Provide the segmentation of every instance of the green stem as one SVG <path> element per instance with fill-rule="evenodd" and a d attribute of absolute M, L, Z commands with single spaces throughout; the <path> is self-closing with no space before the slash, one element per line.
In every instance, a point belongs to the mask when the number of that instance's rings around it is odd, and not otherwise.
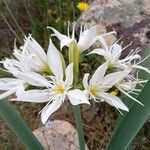
<path fill-rule="evenodd" d="M 73 67 L 74 74 L 74 78 L 73 87 L 75 88 L 77 86 L 79 71 L 79 65 L 80 51 L 78 49 L 76 41 L 73 41 L 70 46 L 69 49 L 69 62 L 74 64 L 74 69 Z M 81 116 L 80 105 L 75 105 L 77 106 L 73 106 L 73 109 L 75 118 L 76 126 L 78 134 L 78 138 L 80 149 L 81 150 L 85 150 L 84 134 L 83 131 L 82 119 Z"/>
<path fill-rule="evenodd" d="M 82 121 L 80 107 L 80 105 L 75 105 L 77 106 L 73 106 L 73 109 L 75 118 L 76 126 L 78 134 L 78 138 L 80 149 L 81 150 L 85 150 L 85 146 L 84 135 Z"/>
<path fill-rule="evenodd" d="M 8 125 L 11 129 L 16 135 L 28 150 L 44 150 L 44 149 L 33 134 L 32 132 L 27 126 L 20 116 L 11 105 L 7 100 L 1 100 L 0 103 L 0 116 Z"/>

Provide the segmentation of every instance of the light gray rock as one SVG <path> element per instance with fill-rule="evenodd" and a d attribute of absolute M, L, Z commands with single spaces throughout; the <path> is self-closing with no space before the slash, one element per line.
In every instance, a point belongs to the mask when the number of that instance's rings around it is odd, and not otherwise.
<path fill-rule="evenodd" d="M 79 150 L 78 138 L 76 129 L 72 126 L 69 122 L 61 120 L 55 120 L 51 122 L 48 122 L 45 126 L 38 129 L 32 132 L 34 133 L 34 134 L 43 146 L 44 146 L 45 150 Z M 88 150 L 87 146 L 86 145 L 86 150 Z"/>
<path fill-rule="evenodd" d="M 78 19 L 77 23 L 80 27 L 80 24 L 85 24 L 90 27 L 90 26 L 97 25 L 99 26 L 99 32 L 106 32 L 114 30 L 117 32 L 117 38 L 122 38 L 123 43 L 124 42 L 123 46 L 129 44 L 132 40 L 133 44 L 124 52 L 127 53 L 132 49 L 136 49 L 138 46 L 143 52 L 143 49 L 150 47 L 150 0 L 94 0 L 93 3 L 92 1 L 88 10 L 82 13 L 81 17 Z"/>

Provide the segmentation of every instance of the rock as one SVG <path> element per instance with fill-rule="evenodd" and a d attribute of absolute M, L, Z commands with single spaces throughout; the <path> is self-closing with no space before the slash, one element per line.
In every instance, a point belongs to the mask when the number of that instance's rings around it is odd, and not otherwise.
<path fill-rule="evenodd" d="M 32 132 L 34 133 L 34 134 L 43 146 L 44 146 L 45 150 L 60 150 L 58 149 L 65 150 L 79 150 L 78 138 L 76 129 L 72 126 L 69 122 L 61 120 L 55 120 L 51 122 L 47 122 L 45 126 L 38 129 Z M 86 150 L 88 150 L 87 146 L 86 145 Z"/>
<path fill-rule="evenodd" d="M 90 27 L 94 25 L 98 25 L 98 28 L 99 32 L 103 33 L 114 30 L 117 32 L 117 38 L 121 38 L 121 41 L 123 41 L 123 47 L 131 42 L 134 43 L 130 46 L 129 46 L 125 52 L 125 56 L 131 49 L 136 49 L 138 46 L 143 52 L 143 49 L 150 47 L 150 0 L 94 0 L 93 3 L 92 1 L 88 10 L 82 13 L 81 17 L 77 20 L 77 25 L 84 24 L 86 24 L 86 26 Z"/>

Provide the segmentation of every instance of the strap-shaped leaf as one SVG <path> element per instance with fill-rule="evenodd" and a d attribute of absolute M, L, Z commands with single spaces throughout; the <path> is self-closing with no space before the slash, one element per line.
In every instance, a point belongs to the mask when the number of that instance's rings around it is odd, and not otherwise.
<path fill-rule="evenodd" d="M 32 150 L 44 150 L 44 149 L 41 144 L 40 144 L 36 138 L 32 133 L 32 132 L 27 126 L 20 116 L 15 110 L 11 104 L 6 100 L 1 100 L 0 103 L 0 117 L 7 123 L 10 128 L 16 135 L 19 139 L 24 145 L 27 148 L 25 149 Z"/>
<path fill-rule="evenodd" d="M 150 115 L 150 80 L 146 83 L 146 84 L 142 91 L 138 97 L 137 99 L 143 103 L 144 105 L 143 109 L 139 104 L 134 103 L 129 113 L 127 113 L 116 130 L 108 147 L 107 150 L 123 150 L 127 149 L 127 148 L 138 132 Z"/>

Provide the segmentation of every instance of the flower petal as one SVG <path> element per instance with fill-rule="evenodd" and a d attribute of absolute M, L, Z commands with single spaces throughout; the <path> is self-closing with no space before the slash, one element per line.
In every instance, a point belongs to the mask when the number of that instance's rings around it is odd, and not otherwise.
<path fill-rule="evenodd" d="M 46 27 L 50 29 L 54 32 L 54 34 L 60 41 L 61 48 L 62 50 L 63 46 L 69 46 L 70 42 L 71 44 L 72 38 L 69 37 L 65 35 L 60 33 L 55 29 L 51 27 Z"/>
<path fill-rule="evenodd" d="M 65 46 L 69 47 L 69 46 L 73 40 L 74 39 L 68 38 L 65 39 L 60 42 L 61 49 Z"/>
<path fill-rule="evenodd" d="M 105 59 L 107 56 L 107 51 L 103 50 L 105 49 L 103 49 L 99 48 L 95 49 L 88 54 L 97 54 L 104 57 Z"/>
<path fill-rule="evenodd" d="M 70 87 L 72 85 L 73 81 L 73 63 L 72 63 L 68 65 L 66 69 L 66 78 L 65 83 L 66 87 Z"/>
<path fill-rule="evenodd" d="M 11 95 L 16 92 L 17 89 L 15 88 L 13 88 L 1 94 L 0 95 L 0 100 L 5 98 Z"/>
<path fill-rule="evenodd" d="M 128 107 L 116 96 L 114 96 L 108 93 L 103 92 L 103 93 L 100 94 L 100 98 L 101 96 L 104 100 L 105 101 L 109 104 L 119 109 L 121 109 L 125 111 L 129 111 Z"/>
<path fill-rule="evenodd" d="M 17 86 L 24 83 L 22 82 L 24 81 L 18 80 L 20 79 L 10 78 L 0 78 L 0 90 L 4 91 L 7 90 L 8 90 Z"/>
<path fill-rule="evenodd" d="M 27 47 L 23 48 L 24 51 L 27 51 L 31 54 L 35 54 L 38 58 L 39 56 L 39 58 L 42 62 L 47 64 L 47 59 L 46 54 L 43 49 L 34 38 L 31 37 L 31 35 L 28 35 L 30 36 L 25 39 L 25 44 L 23 45 Z"/>
<path fill-rule="evenodd" d="M 94 26 L 89 29 L 85 30 L 82 32 L 80 32 L 79 43 L 78 41 L 78 46 L 81 51 L 82 52 L 86 50 L 91 47 L 93 43 L 93 39 L 95 38 L 97 34 L 96 30 L 96 26 Z"/>
<path fill-rule="evenodd" d="M 90 86 L 92 84 L 96 84 L 101 81 L 101 80 L 104 76 L 108 66 L 108 62 L 105 62 L 105 63 L 98 67 L 94 74 L 93 75 L 90 81 Z"/>
<path fill-rule="evenodd" d="M 84 75 L 83 82 L 84 89 L 88 89 L 88 85 L 89 87 L 88 82 L 89 73 L 87 73 Z"/>
<path fill-rule="evenodd" d="M 53 44 L 50 38 L 50 42 L 47 55 L 48 57 L 48 63 L 50 68 L 53 73 L 58 79 L 62 80 L 63 76 L 63 72 L 62 61 L 58 51 L 54 45 Z"/>
<path fill-rule="evenodd" d="M 72 105 L 77 105 L 85 103 L 85 104 L 89 104 L 90 106 L 90 103 L 87 98 L 87 97 L 84 92 L 78 89 L 73 89 L 75 90 L 70 90 L 67 94 L 68 97 L 70 102 L 71 102 Z"/>
<path fill-rule="evenodd" d="M 120 88 L 117 89 L 128 97 L 130 98 L 141 105 L 144 106 L 142 103 L 129 94 L 124 90 L 123 90 Z"/>
<path fill-rule="evenodd" d="M 112 73 L 107 75 L 103 78 L 103 84 L 108 85 L 110 87 L 111 87 L 118 82 L 119 82 L 129 74 L 131 70 L 129 69 L 125 69 L 127 70 Z"/>
<path fill-rule="evenodd" d="M 60 106 L 61 106 L 63 101 L 61 100 L 63 99 L 57 99 L 53 101 L 50 103 L 51 104 L 45 106 L 41 113 L 41 120 L 44 125 L 48 119 L 52 113 L 53 113 L 57 110 L 58 110 Z"/>
<path fill-rule="evenodd" d="M 144 71 L 150 74 L 150 70 L 147 68 L 140 65 L 135 65 L 137 64 L 131 66 L 134 68 L 136 68 Z"/>
<path fill-rule="evenodd" d="M 16 94 L 17 98 L 15 99 L 11 99 L 14 101 L 19 101 L 30 102 L 41 103 L 48 102 L 50 99 L 50 95 L 48 91 L 40 90 L 33 90 L 25 91 L 25 90 L 21 88 L 17 90 Z"/>
<path fill-rule="evenodd" d="M 50 85 L 47 79 L 43 76 L 37 73 L 29 71 L 25 72 L 19 72 L 19 70 L 16 74 L 16 75 L 18 78 L 23 80 L 29 84 L 35 86 L 47 87 L 50 86 Z"/>

